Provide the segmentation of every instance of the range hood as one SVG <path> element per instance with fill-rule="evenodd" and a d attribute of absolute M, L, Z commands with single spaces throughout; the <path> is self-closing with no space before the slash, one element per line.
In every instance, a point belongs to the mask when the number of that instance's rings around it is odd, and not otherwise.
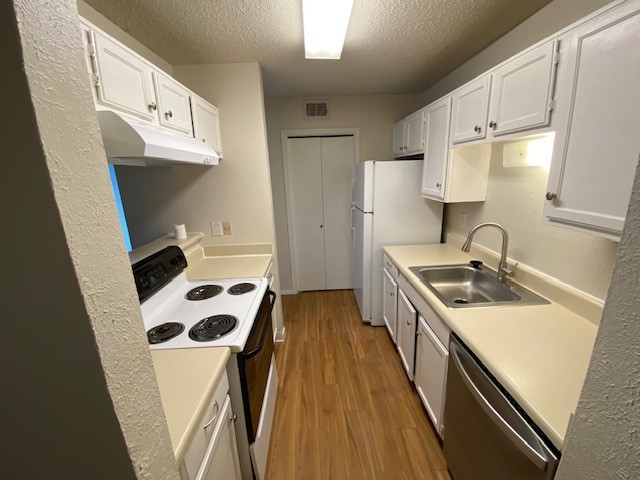
<path fill-rule="evenodd" d="M 161 166 L 182 164 L 211 165 L 217 165 L 220 157 L 212 147 L 195 139 L 171 132 L 159 127 L 147 124 L 124 115 L 111 111 L 98 111 L 97 113 L 105 149 L 109 163 L 121 165 L 146 166 Z"/>

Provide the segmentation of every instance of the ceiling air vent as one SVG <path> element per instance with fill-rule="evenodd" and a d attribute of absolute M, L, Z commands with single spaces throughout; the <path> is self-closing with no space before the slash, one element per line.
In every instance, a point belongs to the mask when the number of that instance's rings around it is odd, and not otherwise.
<path fill-rule="evenodd" d="M 328 118 L 329 112 L 328 101 L 324 100 L 310 100 L 304 102 L 304 119 L 323 119 Z"/>

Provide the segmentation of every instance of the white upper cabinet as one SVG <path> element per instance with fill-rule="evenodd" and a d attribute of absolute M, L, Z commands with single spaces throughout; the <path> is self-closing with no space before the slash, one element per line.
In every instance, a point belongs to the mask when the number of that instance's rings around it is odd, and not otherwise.
<path fill-rule="evenodd" d="M 451 97 L 446 97 L 431 104 L 425 108 L 425 143 L 422 188 L 423 196 L 440 200 L 444 199 L 449 151 L 449 137 L 450 125 Z"/>
<path fill-rule="evenodd" d="M 457 143 L 486 138 L 486 130 L 491 78 L 490 74 L 485 76 L 472 82 L 461 88 L 453 93 L 453 109 L 451 131 L 451 139 L 452 143 Z"/>
<path fill-rule="evenodd" d="M 596 17 L 574 29 L 561 38 L 562 54 L 558 76 L 556 116 L 554 120 L 556 134 L 544 210 L 545 223 L 593 233 L 618 241 L 624 224 L 640 150 L 640 1 L 627 2 Z"/>
<path fill-rule="evenodd" d="M 212 146 L 221 157 L 222 155 L 222 147 L 218 109 L 201 98 L 192 94 L 192 103 L 195 138 Z"/>
<path fill-rule="evenodd" d="M 489 132 L 494 136 L 535 128 L 543 127 L 549 124 L 552 105 L 553 85 L 555 76 L 557 40 L 553 40 L 528 51 L 496 69 L 492 74 L 492 85 L 489 120 Z"/>
<path fill-rule="evenodd" d="M 404 136 L 405 140 L 404 145 L 405 146 L 404 155 L 413 155 L 422 153 L 424 146 L 424 111 L 421 110 L 409 116 L 405 120 Z"/>
<path fill-rule="evenodd" d="M 405 140 L 404 135 L 405 121 L 403 120 L 394 125 L 393 134 L 393 143 L 392 152 L 394 157 L 402 156 L 404 152 L 404 142 Z"/>
<path fill-rule="evenodd" d="M 193 126 L 191 112 L 190 91 L 171 78 L 157 71 L 153 72 L 154 82 L 159 103 L 159 119 L 162 126 L 166 127 L 189 136 L 193 136 Z"/>
<path fill-rule="evenodd" d="M 104 107 L 132 115 L 153 123 L 157 124 L 157 102 L 155 95 L 152 77 L 152 68 L 139 57 L 124 47 L 95 31 L 93 38 L 95 44 L 88 47 L 94 51 L 89 53 L 95 61 L 96 76 L 94 79 L 96 91 L 96 100 L 98 107 Z"/>
<path fill-rule="evenodd" d="M 425 124 L 424 109 L 410 115 L 401 121 L 395 124 L 393 134 L 393 156 L 397 157 L 415 155 L 423 152 L 425 141 Z"/>

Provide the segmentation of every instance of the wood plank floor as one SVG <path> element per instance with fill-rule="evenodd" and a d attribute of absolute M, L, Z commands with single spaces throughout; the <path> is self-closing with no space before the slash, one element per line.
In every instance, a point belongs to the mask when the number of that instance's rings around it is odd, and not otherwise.
<path fill-rule="evenodd" d="M 268 480 L 309 479 L 424 479 L 451 480 L 442 453 L 441 445 L 416 392 L 406 376 L 394 346 L 384 327 L 372 327 L 362 325 L 352 291 L 307 292 L 283 297 L 283 309 L 286 328 L 286 342 L 277 345 L 275 353 L 280 381 L 267 472 Z"/>

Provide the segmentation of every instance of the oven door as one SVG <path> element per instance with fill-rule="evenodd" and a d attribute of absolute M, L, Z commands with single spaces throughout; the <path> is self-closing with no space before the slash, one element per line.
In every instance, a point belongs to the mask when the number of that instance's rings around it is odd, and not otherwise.
<path fill-rule="evenodd" d="M 275 292 L 268 290 L 263 299 L 247 342 L 243 351 L 237 355 L 248 438 L 250 444 L 254 442 L 257 430 L 269 375 L 271 360 L 274 348 L 272 324 L 272 312 L 276 297 Z"/>

